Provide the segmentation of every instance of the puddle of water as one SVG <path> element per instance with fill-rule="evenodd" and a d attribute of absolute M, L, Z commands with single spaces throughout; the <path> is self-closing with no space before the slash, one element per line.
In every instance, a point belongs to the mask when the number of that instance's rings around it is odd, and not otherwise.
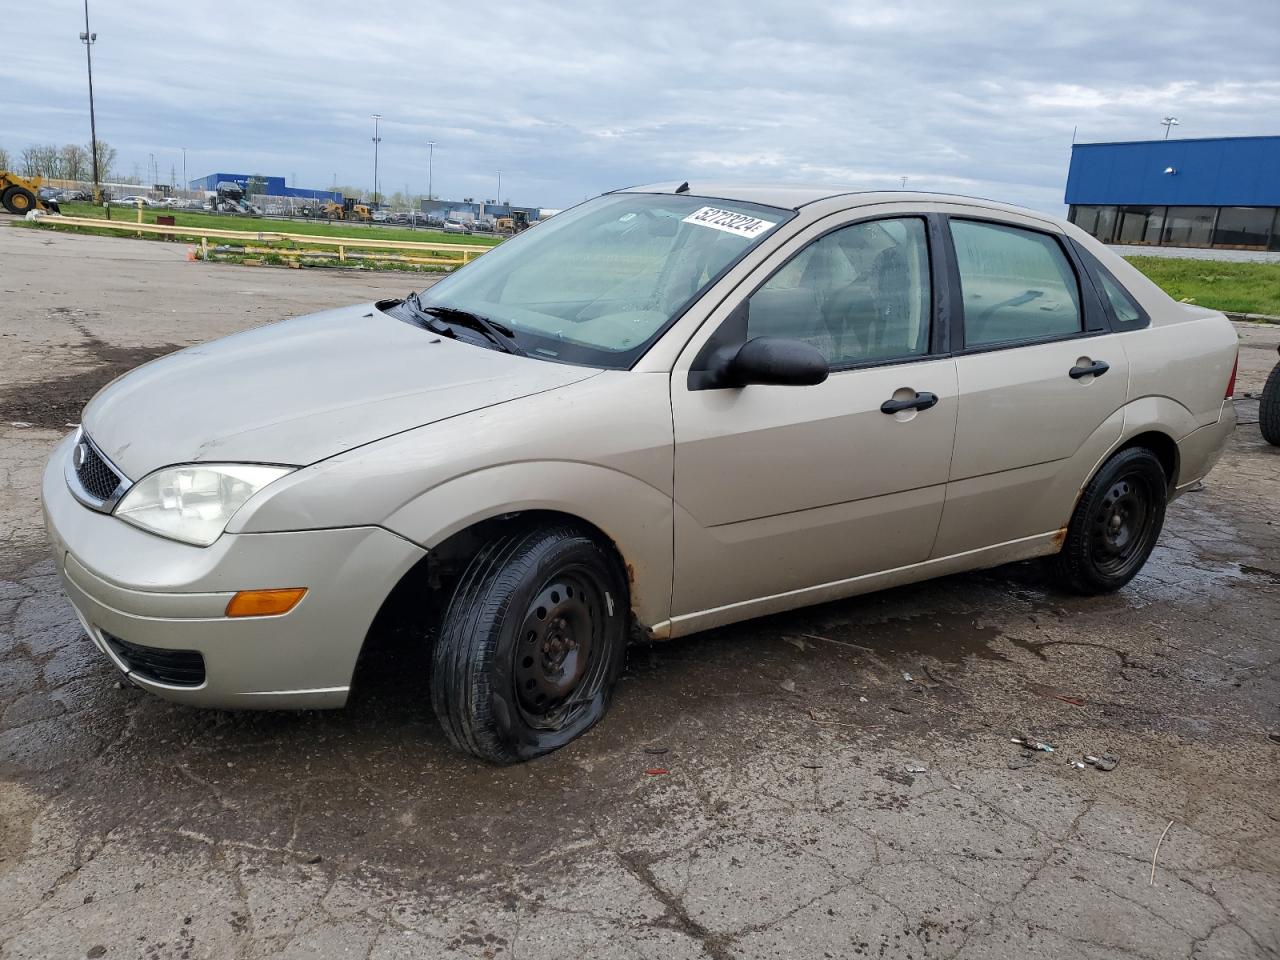
<path fill-rule="evenodd" d="M 83 364 L 42 380 L 10 384 L 0 389 L 0 422 L 17 421 L 26 422 L 38 427 L 62 430 L 66 424 L 78 422 L 85 404 L 106 384 L 140 365 L 182 348 L 173 344 L 162 344 L 140 347 L 122 347 L 109 344 L 90 335 L 80 322 L 73 320 L 72 324 L 84 337 L 84 341 L 74 347 L 84 358 Z M 61 318 L 69 308 L 56 308 L 53 312 Z"/>

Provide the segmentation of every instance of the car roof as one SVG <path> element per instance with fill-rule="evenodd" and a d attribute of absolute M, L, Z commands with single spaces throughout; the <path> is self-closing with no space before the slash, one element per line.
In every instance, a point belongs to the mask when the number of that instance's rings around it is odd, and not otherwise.
<path fill-rule="evenodd" d="M 726 181 L 689 181 L 688 196 L 754 203 L 795 210 L 812 203 L 835 198 L 846 198 L 850 207 L 891 202 L 959 202 L 992 210 L 1029 215 L 1045 220 L 1043 212 L 995 201 L 953 194 L 893 190 L 861 191 L 835 185 L 819 184 L 768 184 Z M 629 187 L 615 192 L 652 193 L 673 193 L 684 184 L 682 180 Z"/>

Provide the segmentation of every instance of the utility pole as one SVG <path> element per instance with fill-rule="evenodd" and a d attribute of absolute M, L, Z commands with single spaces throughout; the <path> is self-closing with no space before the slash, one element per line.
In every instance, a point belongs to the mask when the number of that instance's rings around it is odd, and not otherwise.
<path fill-rule="evenodd" d="M 495 202 L 499 204 L 502 202 L 501 193 L 502 172 L 499 170 L 497 173 L 497 195 L 495 198 Z"/>
<path fill-rule="evenodd" d="M 182 188 L 185 192 L 189 187 L 187 168 L 187 148 L 182 146 L 183 164 L 183 184 Z"/>
<path fill-rule="evenodd" d="M 428 200 L 434 200 L 433 185 L 433 153 L 435 141 L 428 141 L 429 153 L 429 179 Z"/>
<path fill-rule="evenodd" d="M 1170 130 L 1173 125 L 1179 125 L 1180 121 L 1176 117 L 1168 116 L 1163 118 L 1161 122 L 1165 129 L 1164 138 L 1165 141 L 1169 138 Z"/>
<path fill-rule="evenodd" d="M 374 121 L 374 134 L 372 139 L 374 146 L 374 174 L 373 197 L 373 205 L 376 209 L 378 201 L 378 147 L 381 139 L 378 134 L 378 125 L 381 115 L 375 114 L 371 116 Z"/>
<path fill-rule="evenodd" d="M 96 125 L 92 77 L 92 69 L 91 48 L 96 39 L 96 33 L 91 33 L 89 27 L 88 0 L 84 0 L 85 22 L 85 31 L 80 34 L 81 41 L 85 44 L 87 61 L 91 128 L 91 139 L 93 190 L 93 202 L 97 204 L 101 203 L 101 196 L 99 162 L 99 154 L 96 138 Z"/>

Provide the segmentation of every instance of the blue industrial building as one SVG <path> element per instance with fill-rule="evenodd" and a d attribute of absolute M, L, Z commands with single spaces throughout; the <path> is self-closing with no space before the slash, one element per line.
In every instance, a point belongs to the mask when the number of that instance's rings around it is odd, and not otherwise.
<path fill-rule="evenodd" d="M 1077 144 L 1073 146 L 1065 197 L 1070 221 L 1107 243 L 1280 250 L 1280 135 Z"/>
<path fill-rule="evenodd" d="M 342 195 L 335 191 L 288 187 L 283 177 L 254 175 L 233 173 L 213 173 L 201 178 L 189 182 L 189 190 L 215 191 L 218 183 L 235 182 L 249 193 L 248 185 L 251 180 L 263 184 L 262 189 L 254 189 L 253 193 L 269 196 L 342 201 Z"/>

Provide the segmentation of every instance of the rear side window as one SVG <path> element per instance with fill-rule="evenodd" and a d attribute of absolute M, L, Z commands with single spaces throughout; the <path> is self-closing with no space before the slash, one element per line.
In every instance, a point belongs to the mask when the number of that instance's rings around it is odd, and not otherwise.
<path fill-rule="evenodd" d="M 1104 292 L 1112 308 L 1114 327 L 1122 330 L 1133 329 L 1145 326 L 1147 321 L 1143 312 L 1129 293 L 1121 287 L 1119 283 L 1106 272 L 1100 270 L 1096 272 L 1101 281 Z"/>
<path fill-rule="evenodd" d="M 1080 296 L 1076 275 L 1057 241 L 1045 234 L 1009 226 L 972 221 L 951 220 L 951 229 L 959 269 L 964 311 L 964 341 L 966 348 L 1068 336 L 1082 331 Z"/>

